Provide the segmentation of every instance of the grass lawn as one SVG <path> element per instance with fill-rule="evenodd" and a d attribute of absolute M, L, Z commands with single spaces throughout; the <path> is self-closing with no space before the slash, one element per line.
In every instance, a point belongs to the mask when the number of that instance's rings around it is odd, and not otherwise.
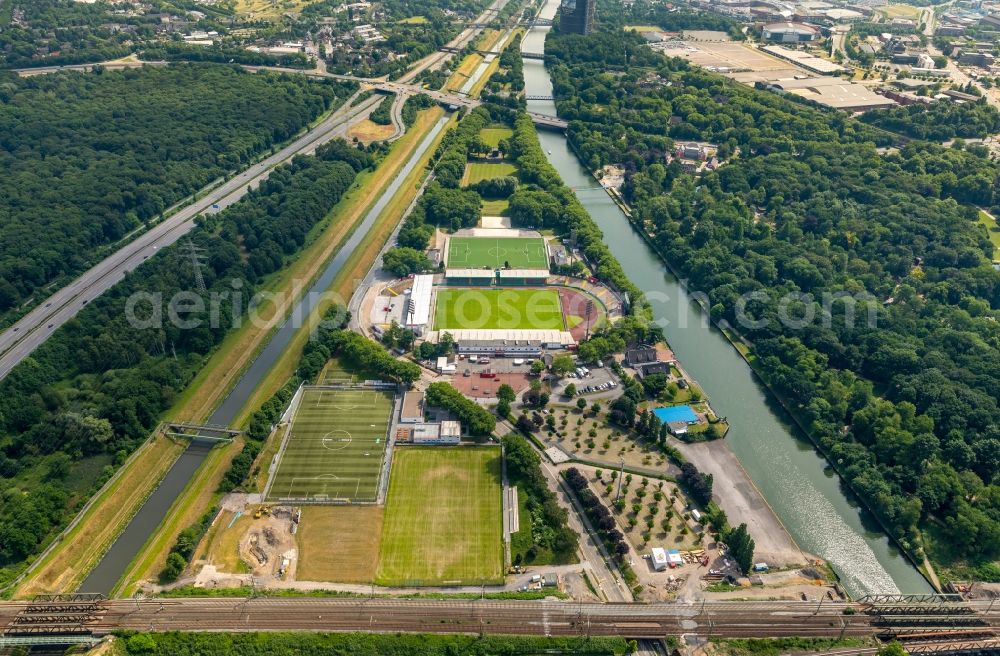
<path fill-rule="evenodd" d="M 297 580 L 341 582 L 350 583 L 369 583 L 374 580 L 383 518 L 383 508 L 370 505 L 356 506 L 306 506 L 302 508 L 302 517 L 296 537 L 299 550 L 299 558 L 296 574 Z"/>
<path fill-rule="evenodd" d="M 456 288 L 438 290 L 435 318 L 435 329 L 545 329 L 563 330 L 563 322 L 558 294 L 552 290 L 524 289 L 465 289 Z"/>
<path fill-rule="evenodd" d="M 501 480 L 501 457 L 499 448 L 443 447 L 405 447 L 397 450 L 394 456 L 388 499 L 386 504 L 376 581 L 383 585 L 417 585 L 501 583 L 503 575 Z"/>
<path fill-rule="evenodd" d="M 398 21 L 399 24 L 424 24 L 428 23 L 428 19 L 422 15 L 418 15 L 416 16 L 412 16 L 402 20 Z"/>
<path fill-rule="evenodd" d="M 351 138 L 357 137 L 359 141 L 367 143 L 378 140 L 383 140 L 392 136 L 396 131 L 394 125 L 380 125 L 375 123 L 369 119 L 365 119 L 351 128 L 348 132 L 348 137 Z"/>
<path fill-rule="evenodd" d="M 266 493 L 267 500 L 298 499 L 322 500 L 342 499 L 374 501 L 376 497 L 393 397 L 388 393 L 369 390 L 337 390 L 305 389 L 293 420 L 290 434 L 273 480 Z"/>
<path fill-rule="evenodd" d="M 548 269 L 548 261 L 544 241 L 539 238 L 512 237 L 506 238 L 466 237 L 453 236 L 449 240 L 447 258 L 447 267 L 452 268 L 466 268 L 501 267 L 507 265 L 515 269 Z"/>
<path fill-rule="evenodd" d="M 239 543 L 242 536 L 246 534 L 253 522 L 253 517 L 249 515 L 242 515 L 236 519 L 232 511 L 222 511 L 209 530 L 195 553 L 194 561 L 204 559 L 209 564 L 216 566 L 219 572 L 244 573 L 250 570 L 240 557 L 239 550 Z"/>
<path fill-rule="evenodd" d="M 474 184 L 481 181 L 512 175 L 516 173 L 517 167 L 512 164 L 504 162 L 471 162 L 466 165 L 465 172 L 462 181 L 463 186 Z"/>
<path fill-rule="evenodd" d="M 979 222 L 985 227 L 994 248 L 992 258 L 995 261 L 1000 260 L 1000 226 L 996 220 L 985 212 L 979 211 Z"/>
<path fill-rule="evenodd" d="M 509 201 L 506 199 L 500 199 L 498 200 L 486 200 L 482 201 L 482 205 L 481 216 L 505 216 L 509 208 Z"/>
<path fill-rule="evenodd" d="M 900 18 L 918 20 L 921 16 L 921 9 L 913 6 L 902 4 L 890 5 L 877 8 L 875 11 L 884 15 L 889 19 Z"/>
<path fill-rule="evenodd" d="M 500 128 L 485 128 L 481 130 L 479 136 L 482 141 L 495 149 L 501 140 L 508 139 L 513 136 L 513 131 L 509 128 L 504 127 Z"/>

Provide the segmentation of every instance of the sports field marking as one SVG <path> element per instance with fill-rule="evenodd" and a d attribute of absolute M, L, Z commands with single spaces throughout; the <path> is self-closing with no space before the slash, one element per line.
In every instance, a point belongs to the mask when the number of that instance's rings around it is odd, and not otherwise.
<path fill-rule="evenodd" d="M 512 330 L 537 329 L 564 330 L 561 305 L 557 291 L 546 289 L 482 289 L 444 288 L 437 291 L 434 328 L 438 330 L 453 329 L 489 329 Z"/>
<path fill-rule="evenodd" d="M 367 390 L 331 390 L 306 387 L 303 391 L 271 484 L 266 493 L 267 500 L 293 499 L 307 501 L 375 501 L 381 477 L 386 435 L 393 406 L 393 397 L 390 393 Z"/>
<path fill-rule="evenodd" d="M 489 267 L 498 268 L 507 265 L 514 269 L 541 269 L 548 270 L 548 260 L 544 240 L 540 238 L 526 237 L 514 237 L 500 238 L 452 236 L 449 241 L 447 266 L 451 268 L 478 268 Z"/>
<path fill-rule="evenodd" d="M 500 450 L 495 447 L 406 447 L 395 451 L 384 519 L 376 582 L 385 585 L 405 585 L 472 584 L 503 582 L 503 560 Z"/>

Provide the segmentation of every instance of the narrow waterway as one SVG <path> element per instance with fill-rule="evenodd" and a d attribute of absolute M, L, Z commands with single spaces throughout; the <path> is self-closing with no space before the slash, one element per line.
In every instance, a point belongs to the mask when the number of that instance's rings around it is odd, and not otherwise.
<path fill-rule="evenodd" d="M 261 352 L 211 416 L 207 423 L 215 425 L 231 425 L 262 380 L 290 343 L 296 332 L 329 288 L 349 257 L 359 246 L 382 212 L 449 120 L 445 115 L 433 127 L 398 174 L 389 184 L 347 241 L 335 254 L 321 274 L 294 307 L 290 316 L 271 337 Z M 211 451 L 213 442 L 195 440 L 174 464 L 163 480 L 95 568 L 81 584 L 80 590 L 109 595 L 148 539 L 163 522 L 171 506 Z"/>
<path fill-rule="evenodd" d="M 672 275 L 607 194 L 582 167 L 563 134 L 540 131 L 541 145 L 566 184 L 571 187 L 605 234 L 605 240 L 632 281 L 649 295 L 653 310 L 679 360 L 710 396 L 714 409 L 732 424 L 727 440 L 740 462 L 800 547 L 827 560 L 837 572 L 846 590 L 854 597 L 869 593 L 932 592 L 927 581 L 891 543 L 868 513 L 862 510 L 801 432 L 797 430 L 722 333 L 709 325 L 706 314 Z M 524 59 L 526 95 L 551 97 L 553 85 L 541 61 Z M 523 41 L 522 50 L 542 53 L 547 27 L 534 27 Z M 556 116 L 553 101 L 528 101 L 530 111 Z M 559 0 L 549 0 L 541 15 L 544 19 L 554 17 Z"/>

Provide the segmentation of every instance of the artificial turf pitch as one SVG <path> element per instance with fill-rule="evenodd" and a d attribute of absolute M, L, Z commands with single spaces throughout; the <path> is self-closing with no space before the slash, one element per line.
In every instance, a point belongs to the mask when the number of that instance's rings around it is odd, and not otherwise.
<path fill-rule="evenodd" d="M 498 268 L 507 265 L 514 269 L 540 269 L 549 270 L 544 239 L 531 237 L 517 237 L 497 238 L 452 236 L 449 242 L 447 264 L 448 268 L 480 268 L 487 267 Z"/>
<path fill-rule="evenodd" d="M 490 289 L 447 288 L 436 291 L 435 330 L 460 329 L 497 329 L 504 330 L 543 329 L 564 330 L 559 296 L 556 291 L 539 289 Z"/>
<path fill-rule="evenodd" d="M 404 447 L 395 450 L 385 511 L 376 581 L 381 585 L 474 585 L 503 581 L 501 474 L 501 455 L 498 447 Z"/>
<path fill-rule="evenodd" d="M 393 396 L 386 392 L 370 390 L 338 390 L 305 388 L 292 421 L 291 431 L 265 500 L 358 501 L 372 502 L 376 500 L 388 426 L 393 404 Z"/>

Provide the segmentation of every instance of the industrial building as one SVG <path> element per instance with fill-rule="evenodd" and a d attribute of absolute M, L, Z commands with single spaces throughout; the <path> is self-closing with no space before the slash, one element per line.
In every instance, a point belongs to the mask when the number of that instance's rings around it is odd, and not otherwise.
<path fill-rule="evenodd" d="M 778 91 L 791 93 L 829 107 L 854 112 L 895 106 L 896 102 L 891 99 L 873 92 L 863 85 L 852 83 L 839 78 L 823 77 L 821 78 L 776 80 L 767 84 L 767 88 Z"/>
<path fill-rule="evenodd" d="M 806 52 L 787 48 L 781 46 L 773 45 L 763 47 L 762 50 L 773 56 L 793 63 L 800 67 L 820 75 L 835 75 L 849 70 L 836 63 L 811 54 Z"/>
<path fill-rule="evenodd" d="M 578 34 L 590 34 L 593 29 L 596 0 L 563 0 L 559 12 L 559 21 L 560 31 Z"/>
<path fill-rule="evenodd" d="M 818 30 L 811 26 L 802 23 L 782 22 L 780 23 L 772 23 L 765 25 L 762 29 L 762 40 L 781 43 L 793 43 L 810 42 L 818 39 Z"/>

